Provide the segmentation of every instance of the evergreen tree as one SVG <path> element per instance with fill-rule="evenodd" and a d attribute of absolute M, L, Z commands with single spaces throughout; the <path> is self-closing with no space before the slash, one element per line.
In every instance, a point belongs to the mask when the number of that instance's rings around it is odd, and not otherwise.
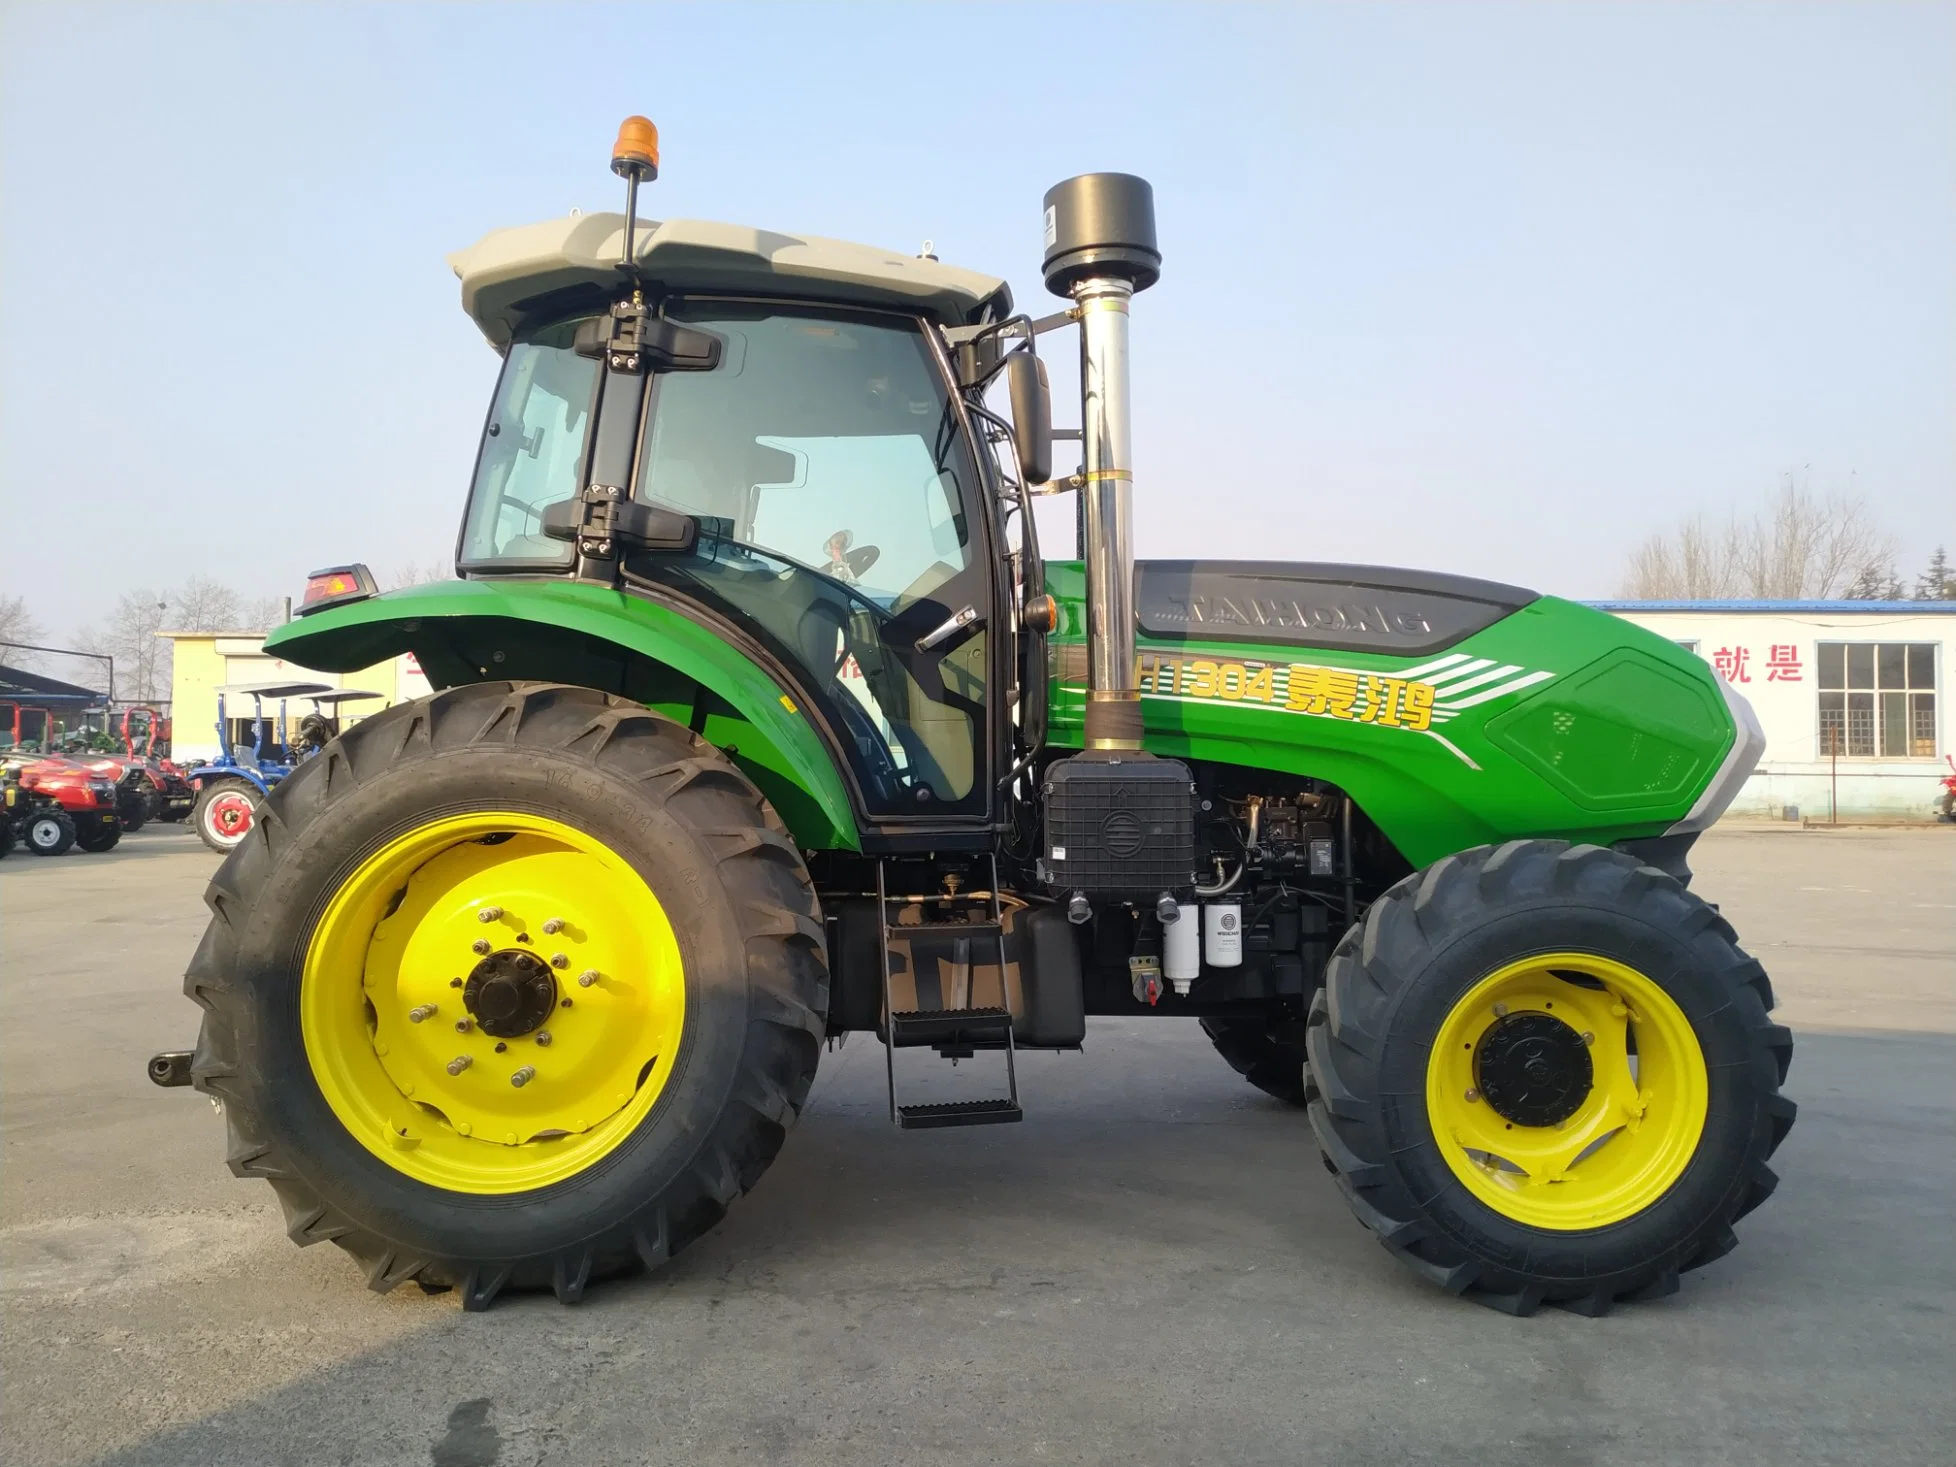
<path fill-rule="evenodd" d="M 1956 600 L 1956 575 L 1952 575 L 1945 549 L 1939 545 L 1935 550 L 1926 569 L 1917 579 L 1913 598 L 1920 600 Z"/>

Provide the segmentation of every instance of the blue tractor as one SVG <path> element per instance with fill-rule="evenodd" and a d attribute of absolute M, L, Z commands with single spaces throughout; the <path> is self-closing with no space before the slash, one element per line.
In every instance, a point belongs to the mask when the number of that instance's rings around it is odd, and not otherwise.
<path fill-rule="evenodd" d="M 204 844 L 221 853 L 230 851 L 250 833 L 258 808 L 270 790 L 339 732 L 339 706 L 351 701 L 381 698 L 381 694 L 311 682 L 264 682 L 217 687 L 219 755 L 188 772 L 197 795 L 192 820 Z M 250 697 L 253 710 L 247 746 L 233 735 L 226 697 Z M 289 705 L 295 700 L 312 706 L 292 723 Z M 266 718 L 266 703 L 277 701 L 276 718 Z"/>

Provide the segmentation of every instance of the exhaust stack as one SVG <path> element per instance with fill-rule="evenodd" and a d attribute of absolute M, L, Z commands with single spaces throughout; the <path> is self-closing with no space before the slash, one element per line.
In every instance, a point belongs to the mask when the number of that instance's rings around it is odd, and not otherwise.
<path fill-rule="evenodd" d="M 1053 187 L 1045 194 L 1043 275 L 1049 291 L 1072 299 L 1080 319 L 1084 463 L 1083 510 L 1088 613 L 1089 687 L 1085 719 L 1085 748 L 1090 751 L 1139 750 L 1143 739 L 1136 671 L 1128 311 L 1132 296 L 1157 281 L 1160 271 L 1151 186 L 1139 177 L 1114 172 L 1080 175 Z"/>

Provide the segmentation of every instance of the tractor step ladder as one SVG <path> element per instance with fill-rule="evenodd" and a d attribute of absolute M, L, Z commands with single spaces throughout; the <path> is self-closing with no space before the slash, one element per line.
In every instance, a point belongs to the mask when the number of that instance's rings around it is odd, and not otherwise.
<path fill-rule="evenodd" d="M 966 976 L 955 1006 L 931 1010 L 897 1011 L 892 1004 L 891 937 L 911 938 L 921 934 L 948 934 L 960 939 L 960 956 L 968 954 L 961 941 L 996 943 L 1001 997 L 1005 994 L 1006 950 L 995 858 L 991 864 L 990 920 L 986 922 L 926 922 L 893 927 L 890 905 L 924 907 L 938 896 L 889 896 L 883 862 L 878 862 L 877 881 L 887 1077 L 892 1121 L 901 1129 L 921 1129 L 1016 1122 L 1024 1118 L 1017 1094 L 1012 1016 L 1007 1007 L 968 1007 L 970 962 L 962 963 Z M 1002 1047 L 1006 1062 L 1007 1095 L 999 1098 L 927 1104 L 898 1105 L 894 1067 L 896 1048 L 935 1047 L 970 1054 L 978 1048 Z"/>

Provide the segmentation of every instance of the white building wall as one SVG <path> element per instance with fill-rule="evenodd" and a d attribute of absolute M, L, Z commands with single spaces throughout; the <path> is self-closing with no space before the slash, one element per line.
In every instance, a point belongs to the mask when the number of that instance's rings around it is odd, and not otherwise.
<path fill-rule="evenodd" d="M 1714 664 L 1753 705 L 1767 738 L 1766 753 L 1729 813 L 1783 819 L 1792 808 L 1804 819 L 1928 819 L 1941 792 L 1940 778 L 1950 772 L 1942 756 L 1952 751 L 1950 709 L 1951 643 L 1956 640 L 1956 614 L 1913 610 L 1905 603 L 1871 603 L 1870 610 L 1652 610 L 1610 604 L 1605 608 L 1670 640 L 1696 642 L 1696 652 Z M 1936 742 L 1933 756 L 1899 758 L 1827 757 L 1821 749 L 1817 644 L 1822 642 L 1935 644 Z"/>

